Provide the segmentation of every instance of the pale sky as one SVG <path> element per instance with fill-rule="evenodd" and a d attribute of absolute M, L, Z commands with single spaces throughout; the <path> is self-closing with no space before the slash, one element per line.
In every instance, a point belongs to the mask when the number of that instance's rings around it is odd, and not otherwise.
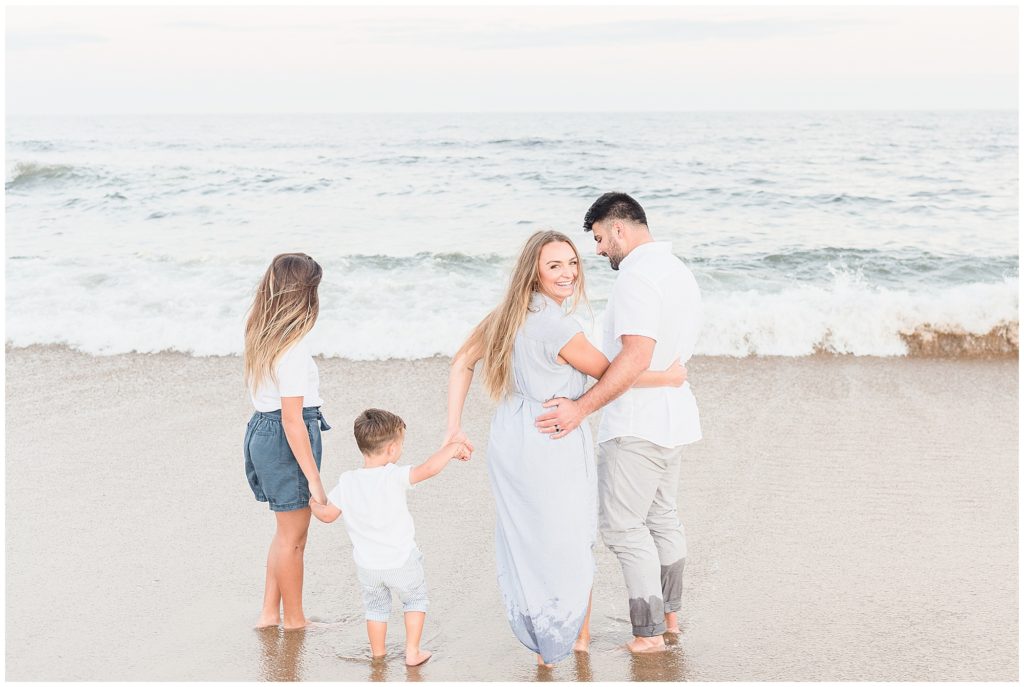
<path fill-rule="evenodd" d="M 725 7 L 311 7 L 7 7 L 6 12 L 6 112 L 10 114 L 403 112 L 880 109 L 1017 109 L 1018 84 L 1018 10 L 1014 7 Z"/>

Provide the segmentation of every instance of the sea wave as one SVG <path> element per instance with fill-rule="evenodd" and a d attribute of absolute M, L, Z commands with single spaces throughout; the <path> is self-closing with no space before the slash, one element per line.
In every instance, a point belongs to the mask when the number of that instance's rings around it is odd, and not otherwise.
<path fill-rule="evenodd" d="M 95 174 L 88 170 L 75 166 L 63 164 L 28 162 L 16 162 L 8 172 L 5 184 L 5 189 L 10 190 L 53 181 L 65 181 L 97 178 Z"/>
<path fill-rule="evenodd" d="M 878 285 L 855 270 L 833 270 L 830 280 L 790 284 L 766 291 L 759 276 L 737 276 L 728 284 L 708 281 L 698 264 L 693 269 L 703 285 L 704 323 L 695 354 L 714 356 L 802 356 L 819 355 L 962 357 L 1014 355 L 1018 352 L 1018 277 L 1009 276 L 993 280 L 906 288 Z M 91 354 L 178 351 L 197 356 L 240 354 L 245 313 L 263 263 L 212 259 L 182 261 L 159 257 L 56 260 L 20 254 L 7 259 L 7 341 L 9 345 L 64 344 Z M 452 355 L 472 326 L 498 302 L 504 289 L 511 258 L 499 255 L 469 256 L 451 253 L 407 256 L 349 256 L 322 260 L 321 313 L 313 341 L 315 351 L 326 356 L 363 360 L 398 358 L 411 359 Z M 592 309 L 580 308 L 577 313 L 592 340 L 599 343 L 603 312 L 613 277 L 594 271 L 595 279 L 588 279 Z"/>

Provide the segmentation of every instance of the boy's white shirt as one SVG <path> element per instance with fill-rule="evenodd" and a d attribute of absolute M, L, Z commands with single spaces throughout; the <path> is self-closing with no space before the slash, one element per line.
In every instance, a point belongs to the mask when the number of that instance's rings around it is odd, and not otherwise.
<path fill-rule="evenodd" d="M 347 471 L 340 476 L 338 483 L 328 495 L 329 501 L 342 510 L 342 517 L 353 546 L 353 556 L 357 565 L 369 569 L 399 569 L 416 549 L 414 523 L 407 505 L 406 494 L 413 486 L 410 482 L 411 465 L 399 466 L 391 462 L 383 466 Z"/>

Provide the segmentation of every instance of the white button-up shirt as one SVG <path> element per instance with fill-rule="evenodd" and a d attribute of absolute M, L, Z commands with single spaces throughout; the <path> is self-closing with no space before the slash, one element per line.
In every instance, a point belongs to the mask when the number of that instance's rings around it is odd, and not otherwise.
<path fill-rule="evenodd" d="M 692 272 L 673 254 L 671 242 L 652 242 L 637 246 L 620 262 L 620 270 L 607 307 L 602 348 L 610 361 L 622 350 L 621 336 L 640 335 L 656 340 L 650 370 L 664 370 L 678 357 L 684 364 L 692 355 L 703 318 L 700 292 Z M 618 437 L 637 437 L 668 448 L 696 442 L 701 438 L 699 414 L 694 396 L 687 381 L 682 387 L 632 388 L 606 406 L 599 426 L 598 441 L 603 442 Z"/>

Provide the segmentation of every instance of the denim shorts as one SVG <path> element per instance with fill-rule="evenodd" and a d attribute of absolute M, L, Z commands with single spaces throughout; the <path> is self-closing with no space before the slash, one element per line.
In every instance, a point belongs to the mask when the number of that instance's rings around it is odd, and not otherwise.
<path fill-rule="evenodd" d="M 381 622 L 387 622 L 390 616 L 392 601 L 392 593 L 396 594 L 403 605 L 402 612 L 418 611 L 427 612 L 429 604 L 421 554 L 418 549 L 412 552 L 406 562 L 400 568 L 383 570 L 367 569 L 357 566 L 357 576 L 361 586 L 366 619 Z"/>
<path fill-rule="evenodd" d="M 257 501 L 268 502 L 272 511 L 290 511 L 308 507 L 308 502 L 311 496 L 307 480 L 287 441 L 281 419 L 281 410 L 269 412 L 255 412 L 247 425 L 244 440 L 245 469 L 247 480 Z M 318 407 L 303 408 L 302 416 L 308 433 L 316 468 L 320 469 L 322 453 L 321 430 L 330 430 Z"/>

